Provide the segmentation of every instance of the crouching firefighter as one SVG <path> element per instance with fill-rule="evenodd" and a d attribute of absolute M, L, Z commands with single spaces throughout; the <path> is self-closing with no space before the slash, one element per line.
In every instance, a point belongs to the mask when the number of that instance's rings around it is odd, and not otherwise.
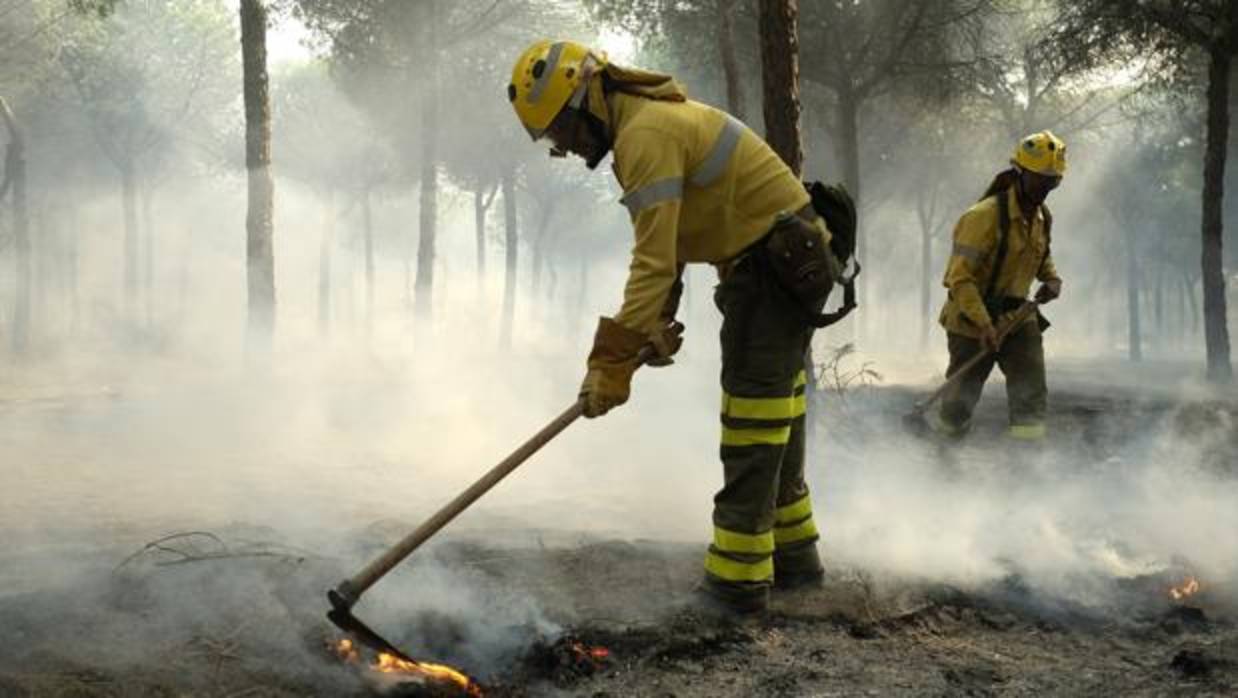
<path fill-rule="evenodd" d="M 813 196 L 765 142 L 738 120 L 721 111 L 688 98 L 682 86 L 669 76 L 615 65 L 603 54 L 571 41 L 541 41 L 528 48 L 515 63 L 507 93 L 517 115 L 534 140 L 549 138 L 554 157 L 574 153 L 592 170 L 609 153 L 633 225 L 635 241 L 623 301 L 617 315 L 600 318 L 581 391 L 587 417 L 597 417 L 627 401 L 639 350 L 651 344 L 658 354 L 650 364 L 667 365 L 682 343 L 682 325 L 674 322 L 686 263 L 711 263 L 720 272 L 714 300 L 724 317 L 721 333 L 722 357 L 721 453 L 725 483 L 715 497 L 713 541 L 706 554 L 701 598 L 716 608 L 739 613 L 765 610 L 771 589 L 818 583 L 824 574 L 815 544 L 819 536 L 804 475 L 805 353 L 814 328 L 838 318 L 855 305 L 852 292 L 839 313 L 820 312 L 834 283 L 849 285 L 842 268 L 853 247 L 855 211 L 844 191 L 817 185 L 812 191 L 831 209 L 828 223 L 814 210 Z"/>
<path fill-rule="evenodd" d="M 979 202 L 963 213 L 954 230 L 952 251 L 943 279 L 949 295 L 939 317 L 947 333 L 949 356 L 948 378 L 979 353 L 988 354 L 944 394 L 935 427 L 947 436 L 960 436 L 969 429 L 973 410 L 981 395 L 983 385 L 996 362 L 1006 377 L 1009 415 L 1009 435 L 1017 439 L 1036 440 L 1044 439 L 1047 392 L 1042 336 L 1049 323 L 1039 312 L 1025 314 L 1016 326 L 1010 326 L 1026 301 L 1033 279 L 1041 282 L 1033 300 L 1042 305 L 1060 296 L 1062 284 L 1050 252 L 1052 217 L 1044 203 L 1049 193 L 1059 185 L 1066 168 L 1066 145 L 1051 132 L 1045 131 L 1023 138 L 1015 148 L 1011 169 L 998 173 Z"/>

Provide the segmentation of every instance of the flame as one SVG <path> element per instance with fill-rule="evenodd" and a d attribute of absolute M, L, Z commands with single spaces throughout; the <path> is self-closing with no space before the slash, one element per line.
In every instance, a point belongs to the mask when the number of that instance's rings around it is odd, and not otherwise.
<path fill-rule="evenodd" d="M 570 643 L 570 647 L 577 656 L 583 659 L 591 660 L 596 663 L 606 661 L 610 655 L 609 649 L 600 646 L 594 647 L 587 647 L 582 643 L 578 641 L 574 641 Z"/>
<path fill-rule="evenodd" d="M 1181 585 L 1170 588 L 1169 593 L 1170 597 L 1174 600 L 1181 600 L 1194 594 L 1201 590 L 1201 586 L 1198 580 L 1193 576 L 1188 576 Z"/>
<path fill-rule="evenodd" d="M 401 674 L 419 677 L 442 683 L 454 683 L 471 697 L 480 698 L 483 694 L 480 686 L 465 674 L 447 665 L 405 660 L 388 653 L 380 652 L 369 666 L 370 669 L 384 674 Z M 348 663 L 361 664 L 360 654 L 352 640 L 346 638 L 338 641 L 333 648 L 335 654 Z"/>

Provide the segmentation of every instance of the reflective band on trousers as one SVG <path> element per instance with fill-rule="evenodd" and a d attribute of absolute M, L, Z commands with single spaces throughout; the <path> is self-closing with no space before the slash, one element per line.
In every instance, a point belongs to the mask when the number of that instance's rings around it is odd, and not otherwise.
<path fill-rule="evenodd" d="M 789 504 L 779 507 L 775 511 L 775 521 L 779 524 L 791 524 L 799 522 L 812 515 L 811 498 L 806 494 L 805 496 Z"/>
<path fill-rule="evenodd" d="M 743 124 L 728 114 L 722 129 L 709 153 L 689 178 L 692 184 L 699 187 L 707 186 L 718 178 L 724 171 L 739 141 L 743 128 Z"/>
<path fill-rule="evenodd" d="M 731 428 L 722 426 L 721 446 L 783 445 L 789 442 L 791 427 L 789 426 L 766 428 Z"/>
<path fill-rule="evenodd" d="M 799 523 L 787 525 L 776 525 L 773 532 L 774 537 L 777 547 L 813 538 L 818 536 L 818 530 L 813 519 L 809 518 Z"/>
<path fill-rule="evenodd" d="M 634 216 L 640 211 L 656 204 L 681 198 L 683 190 L 683 179 L 679 177 L 671 177 L 654 182 L 624 195 L 619 202 L 628 208 L 630 215 Z"/>
<path fill-rule="evenodd" d="M 543 92 L 549 83 L 554 71 L 557 67 L 562 51 L 565 46 L 563 42 L 559 42 L 552 45 L 545 61 L 545 65 L 540 76 L 536 78 L 532 88 L 526 98 L 526 101 L 530 103 L 537 103 L 540 99 Z"/>
<path fill-rule="evenodd" d="M 774 534 L 769 531 L 759 534 L 746 534 L 715 527 L 714 532 L 714 544 L 719 550 L 732 553 L 757 554 L 768 554 L 774 551 Z"/>
<path fill-rule="evenodd" d="M 797 373 L 793 387 L 798 388 L 806 385 L 806 370 L 801 370 Z"/>
<path fill-rule="evenodd" d="M 1013 438 L 1027 440 L 1036 440 L 1045 438 L 1046 434 L 1046 427 L 1042 422 L 1041 424 L 1023 425 L 1011 425 L 1009 429 L 1009 435 Z"/>
<path fill-rule="evenodd" d="M 806 396 L 803 394 L 793 396 L 792 401 L 792 406 L 791 417 L 796 418 L 806 414 Z"/>
<path fill-rule="evenodd" d="M 772 557 L 765 557 L 760 562 L 750 563 L 739 562 L 710 551 L 706 556 L 704 567 L 707 572 L 725 581 L 732 582 L 754 582 L 767 581 L 773 577 L 774 569 Z"/>
<path fill-rule="evenodd" d="M 729 417 L 744 419 L 769 420 L 786 420 L 794 416 L 794 405 L 792 396 L 769 398 L 749 398 L 733 396 L 723 391 L 722 415 Z"/>

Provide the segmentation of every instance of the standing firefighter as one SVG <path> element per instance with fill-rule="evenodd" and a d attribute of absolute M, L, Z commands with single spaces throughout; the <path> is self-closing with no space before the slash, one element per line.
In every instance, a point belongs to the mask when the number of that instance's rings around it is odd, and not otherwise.
<path fill-rule="evenodd" d="M 737 613 L 765 610 L 771 587 L 788 588 L 819 583 L 824 574 L 815 544 L 818 534 L 804 477 L 805 355 L 814 324 L 822 324 L 821 308 L 850 251 L 843 234 L 833 238 L 801 182 L 758 135 L 722 111 L 688 99 L 682 86 L 669 76 L 613 65 L 603 54 L 571 41 L 541 41 L 528 48 L 515 63 L 507 93 L 517 115 L 534 140 L 550 138 L 553 156 L 579 155 L 591 170 L 613 150 L 613 168 L 634 228 L 635 240 L 623 302 L 616 316 L 600 318 L 581 391 L 589 418 L 599 416 L 627 401 L 639 351 L 648 344 L 657 350 L 652 365 L 667 365 L 680 346 L 682 326 L 675 323 L 684 263 L 715 264 L 721 280 L 714 297 L 725 318 L 721 332 L 722 360 L 721 454 L 726 482 L 715 498 L 714 537 L 705 559 L 703 590 L 707 603 Z M 854 229 L 854 209 L 843 208 L 842 218 Z"/>
<path fill-rule="evenodd" d="M 961 366 L 981 352 L 990 354 L 944 394 L 936 426 L 946 435 L 959 436 L 966 432 L 986 380 L 996 362 L 1006 377 L 1011 437 L 1036 441 L 1045 437 L 1046 388 L 1042 333 L 1048 324 L 1039 313 L 1029 314 L 1015 327 L 1005 328 L 1025 303 L 1033 279 L 1042 282 L 1034 297 L 1041 305 L 1059 297 L 1062 283 L 1050 254 L 1052 216 L 1043 201 L 1060 183 L 1066 167 L 1066 145 L 1048 130 L 1021 139 L 1011 160 L 1012 168 L 998 174 L 979 202 L 963 214 L 954 230 L 952 251 L 943 280 L 950 293 L 939 320 L 947 332 L 950 361 L 947 376 L 952 376 Z"/>

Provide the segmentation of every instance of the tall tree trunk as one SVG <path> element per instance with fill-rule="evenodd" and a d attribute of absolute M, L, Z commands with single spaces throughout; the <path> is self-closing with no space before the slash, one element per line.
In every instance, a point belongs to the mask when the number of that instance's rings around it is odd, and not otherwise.
<path fill-rule="evenodd" d="M 763 113 L 765 129 L 765 139 L 798 177 L 802 169 L 803 153 L 799 122 L 800 118 L 798 43 L 798 0 L 760 0 L 760 15 L 761 55 L 763 86 Z"/>
<path fill-rule="evenodd" d="M 414 312 L 416 320 L 420 323 L 430 319 L 433 306 L 433 282 L 435 255 L 438 179 L 437 145 L 439 137 L 437 100 L 439 95 L 438 76 L 439 58 L 436 40 L 438 13 L 436 0 L 427 0 L 429 15 L 425 64 L 420 67 L 419 77 L 424 87 L 422 103 L 419 232 L 417 255 L 417 269 L 414 297 Z"/>
<path fill-rule="evenodd" d="M 1156 282 L 1153 301 L 1154 309 L 1154 322 L 1156 329 L 1156 333 L 1153 346 L 1155 350 L 1163 352 L 1163 346 L 1166 330 L 1164 320 L 1164 296 L 1165 290 L 1164 285 L 1165 275 L 1164 268 L 1159 268 L 1156 274 Z"/>
<path fill-rule="evenodd" d="M 246 124 L 246 160 L 248 175 L 247 246 L 248 337 L 265 348 L 270 346 L 274 331 L 276 299 L 274 282 L 273 231 L 274 184 L 271 169 L 271 118 L 266 57 L 266 34 L 267 10 L 262 0 L 240 0 L 240 14 L 243 67 L 243 90 Z"/>
<path fill-rule="evenodd" d="M 859 111 L 860 101 L 849 87 L 837 91 L 837 99 L 838 144 L 841 151 L 843 183 L 854 200 L 858 210 L 861 206 L 859 148 Z M 864 260 L 867 256 L 866 236 L 862 224 L 857 224 L 855 256 L 859 260 Z M 861 303 L 865 302 L 870 279 L 869 275 L 861 274 L 856 280 L 856 293 Z M 861 312 L 855 315 L 853 329 L 858 339 L 864 339 L 867 314 Z M 863 222 L 863 215 L 858 219 Z"/>
<path fill-rule="evenodd" d="M 123 221 L 124 228 L 123 249 L 123 287 L 125 312 L 129 320 L 133 319 L 139 282 L 139 228 L 137 208 L 137 187 L 135 165 L 132 159 L 125 159 L 120 166 Z"/>
<path fill-rule="evenodd" d="M 421 171 L 419 229 L 414 296 L 414 312 L 419 321 L 429 320 L 432 310 L 432 302 L 437 206 L 437 164 L 435 160 L 439 134 L 435 133 L 436 109 L 432 99 L 427 99 L 423 109 L 422 157 Z"/>
<path fill-rule="evenodd" d="M 1136 235 L 1134 226 L 1127 225 L 1125 235 L 1126 263 L 1128 333 L 1128 354 L 1131 361 L 1141 361 L 1143 357 L 1142 346 L 1142 338 L 1139 294 L 1142 285 L 1136 245 Z"/>
<path fill-rule="evenodd" d="M 921 268 L 920 291 L 920 346 L 922 350 L 927 348 L 931 321 L 932 257 L 932 223 L 921 214 L 920 218 L 921 236 Z"/>
<path fill-rule="evenodd" d="M 11 341 L 12 352 L 23 355 L 29 347 L 31 312 L 31 243 L 28 214 L 26 165 L 23 135 L 11 110 L 5 100 L 0 97 L 0 116 L 4 120 L 9 136 L 9 143 L 6 150 L 3 186 L 0 186 L 0 201 L 4 198 L 5 189 L 11 189 L 13 196 L 13 207 L 16 291 Z"/>
<path fill-rule="evenodd" d="M 334 191 L 329 188 L 323 197 L 322 209 L 322 233 L 321 237 L 317 295 L 318 315 L 318 329 L 321 337 L 329 337 L 331 333 L 331 294 L 332 288 L 331 264 L 335 233 Z"/>
<path fill-rule="evenodd" d="M 1229 41 L 1223 41 L 1211 48 L 1207 92 L 1208 109 L 1202 209 L 1202 238 L 1201 261 L 1208 379 L 1214 383 L 1227 384 L 1233 379 L 1227 323 L 1226 293 L 1223 266 L 1222 231 L 1223 191 L 1229 123 L 1228 102 L 1229 83 L 1232 58 L 1228 49 Z M 1238 12 L 1231 8 L 1231 20 L 1238 19 Z"/>
<path fill-rule="evenodd" d="M 142 213 L 142 289 L 146 327 L 154 327 L 154 278 L 155 232 L 153 222 L 153 190 L 151 181 L 144 181 L 140 193 Z"/>
<path fill-rule="evenodd" d="M 801 174 L 804 155 L 799 122 L 800 118 L 798 42 L 798 0 L 760 0 L 759 19 L 763 89 L 762 106 L 766 140 L 797 177 Z M 806 400 L 811 405 L 817 405 L 820 399 L 816 367 L 810 342 L 805 352 L 804 362 L 807 375 Z M 815 420 L 810 419 L 806 421 L 807 441 L 813 443 L 816 431 Z"/>
<path fill-rule="evenodd" d="M 372 200 L 371 190 L 367 186 L 362 193 L 362 201 L 365 277 L 366 288 L 365 297 L 365 329 L 368 336 L 372 330 L 376 278 L 375 272 Z"/>
<path fill-rule="evenodd" d="M 486 215 L 485 196 L 482 188 L 480 185 L 474 192 L 473 202 L 474 206 L 475 239 L 476 245 L 476 288 L 480 297 L 484 284 L 485 266 L 485 223 Z"/>
<path fill-rule="evenodd" d="M 515 194 L 514 172 L 510 169 L 505 169 L 502 174 L 501 184 L 504 203 L 505 245 L 505 274 L 500 335 L 500 343 L 503 348 L 511 348 L 512 344 L 516 289 L 518 240 L 517 227 L 517 208 Z"/>
<path fill-rule="evenodd" d="M 718 36 L 718 45 L 725 85 L 725 92 L 729 113 L 743 121 L 743 104 L 744 100 L 739 66 L 735 50 L 734 33 L 734 14 L 736 7 L 735 0 L 716 0 L 716 11 L 719 19 Z"/>

